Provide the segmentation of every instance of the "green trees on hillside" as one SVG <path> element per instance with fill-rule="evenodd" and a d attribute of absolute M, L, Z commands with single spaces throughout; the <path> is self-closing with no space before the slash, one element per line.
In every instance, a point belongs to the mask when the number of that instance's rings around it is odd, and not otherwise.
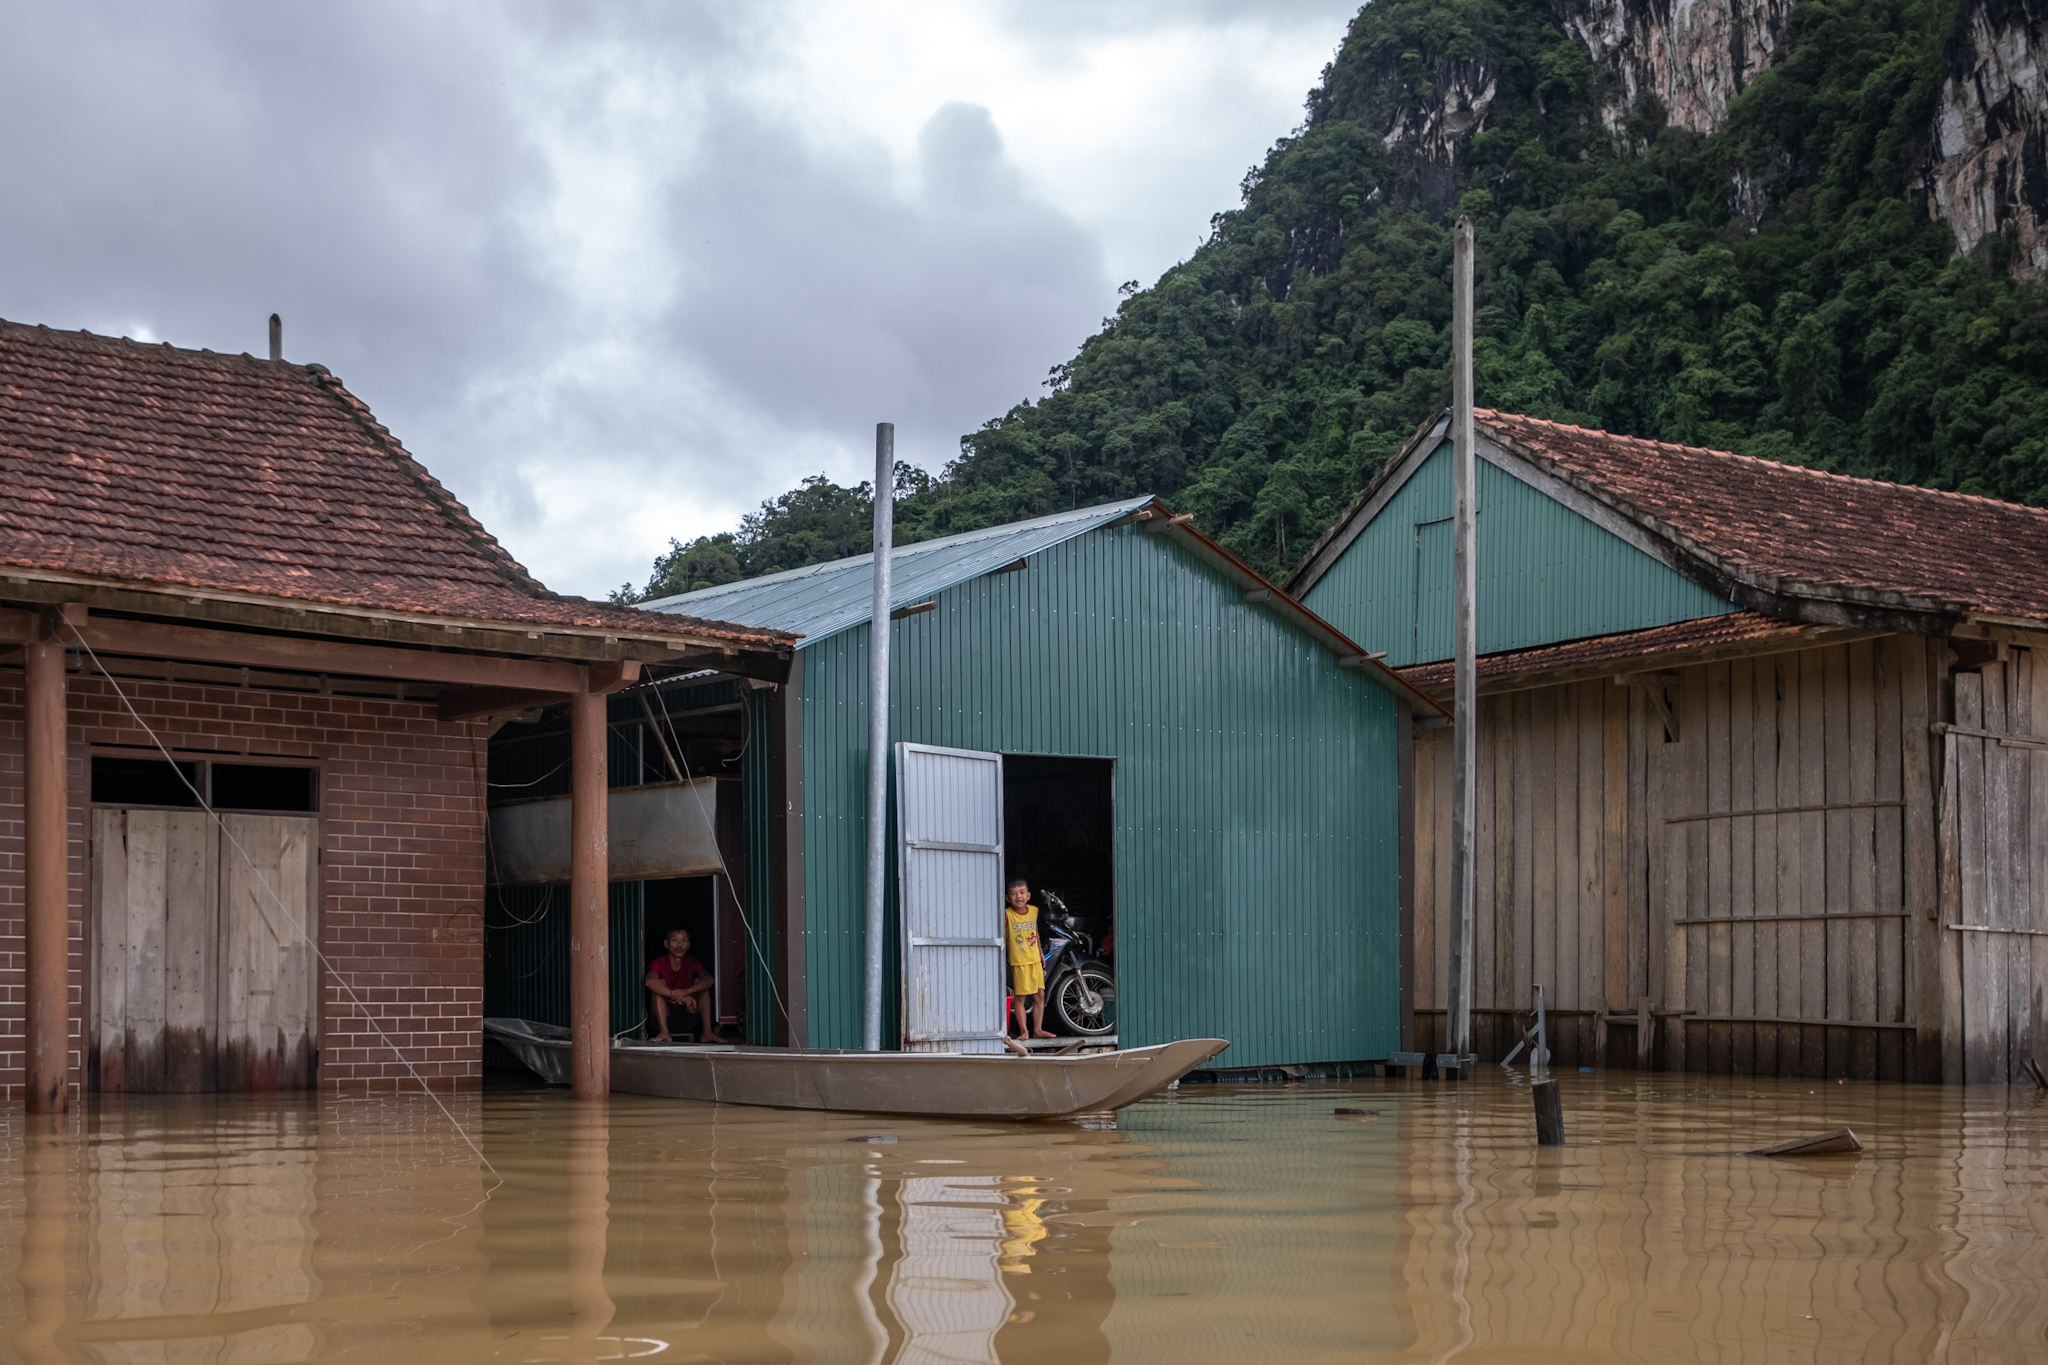
<path fill-rule="evenodd" d="M 1934 0 L 1805 0 L 1792 11 L 1784 54 L 1730 105 L 1720 133 L 1706 137 L 1663 125 L 1655 106 L 1639 107 L 1617 134 L 1601 124 L 1595 71 L 1540 0 L 1376 0 L 1358 15 L 1296 133 L 1280 141 L 1195 256 L 1124 300 L 1111 322 L 1051 375 L 1051 390 L 963 437 L 961 455 L 937 480 L 903 490 L 898 537 L 925 538 L 1144 492 L 1158 493 L 1259 568 L 1282 574 L 1447 394 L 1449 220 L 1469 212 L 1478 229 L 1477 391 L 1482 404 L 1662 439 L 1717 446 L 1849 472 L 2048 504 L 2048 291 L 2008 280 L 2000 241 L 1958 260 L 1948 228 L 1929 217 L 1921 178 L 1953 9 Z M 812 480 L 752 515 L 727 551 L 741 574 L 800 555 L 860 552 L 867 542 L 812 534 L 811 501 L 847 500 L 854 525 L 866 494 Z M 1482 128 L 1446 156 L 1388 131 L 1422 126 L 1414 113 L 1484 71 L 1496 85 Z M 701 543 L 677 549 L 691 564 L 713 562 Z"/>

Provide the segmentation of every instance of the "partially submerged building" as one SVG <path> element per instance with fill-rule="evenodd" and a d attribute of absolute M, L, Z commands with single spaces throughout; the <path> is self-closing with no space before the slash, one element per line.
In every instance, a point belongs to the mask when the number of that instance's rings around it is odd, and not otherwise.
<path fill-rule="evenodd" d="M 2048 511 L 1482 411 L 1478 415 L 1478 767 L 1474 1037 L 1481 1057 L 1501 1058 L 1519 1041 L 1541 982 L 1559 1060 L 1758 1074 L 2006 1081 L 2048 1051 L 2048 666 Z M 1422 429 L 1309 554 L 1288 583 L 1322 618 L 1378 649 L 1417 687 L 1448 700 L 1452 649 L 1450 447 L 1441 421 Z M 1442 1043 L 1449 939 L 1450 733 L 1425 735 L 1417 756 L 1416 1027 L 1425 1044 Z"/>
<path fill-rule="evenodd" d="M 717 669 L 777 678 L 787 671 L 791 640 L 779 633 L 609 606 L 549 593 L 321 366 L 198 352 L 0 322 L 0 899 L 0 1086 L 40 1107 L 60 1107 L 75 1090 L 193 1090 L 463 1082 L 479 1075 L 485 740 L 505 715 L 575 696 L 590 704 L 639 677 Z"/>
<path fill-rule="evenodd" d="M 889 1045 L 997 1047 L 1004 988 L 998 912 L 1006 873 L 1052 889 L 1114 946 L 1117 1036 L 1126 1047 L 1186 1036 L 1229 1037 L 1225 1068 L 1378 1059 L 1402 1048 L 1403 780 L 1414 716 L 1442 709 L 1153 498 L 1139 498 L 895 549 L 890 692 L 892 759 Z M 858 1046 L 861 1009 L 871 558 L 861 556 L 649 603 L 798 637 L 786 684 L 729 691 L 741 781 L 752 1036 L 821 1047 Z M 703 698 L 670 712 L 708 716 Z"/>

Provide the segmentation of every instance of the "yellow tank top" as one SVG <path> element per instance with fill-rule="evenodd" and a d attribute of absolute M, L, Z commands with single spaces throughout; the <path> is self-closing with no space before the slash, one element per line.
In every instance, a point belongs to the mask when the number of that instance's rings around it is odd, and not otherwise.
<path fill-rule="evenodd" d="M 1010 966 L 1036 965 L 1041 963 L 1042 957 L 1037 929 L 1039 910 L 1035 905 L 1029 905 L 1024 912 L 1016 912 L 1006 904 L 1003 908 L 1007 943 L 1007 960 Z"/>

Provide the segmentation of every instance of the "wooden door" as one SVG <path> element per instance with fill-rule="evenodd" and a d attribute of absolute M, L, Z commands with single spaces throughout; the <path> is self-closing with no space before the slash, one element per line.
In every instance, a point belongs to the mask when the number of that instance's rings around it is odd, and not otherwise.
<path fill-rule="evenodd" d="M 317 820 L 308 816 L 232 815 L 217 818 L 202 811 L 98 809 L 93 816 L 94 986 L 92 1037 L 97 1085 L 102 1092 L 198 1092 L 303 1088 L 313 1085 L 318 1013 Z"/>
<path fill-rule="evenodd" d="M 2028 1060 L 2048 1067 L 2048 1037 L 2044 1037 L 2044 992 L 2048 990 L 2048 842 L 2041 827 L 2048 817 L 2048 672 L 2029 650 L 2011 649 L 2008 658 L 1954 676 L 1955 722 L 1945 737 L 1942 813 L 1945 951 L 1959 979 L 1960 1049 L 1951 1044 L 1950 1080 L 1983 1083 L 2024 1082 Z"/>
<path fill-rule="evenodd" d="M 100 1090 L 193 1093 L 214 1089 L 213 1038 L 216 992 L 219 841 L 213 819 L 202 811 L 95 810 L 92 847 L 95 936 L 93 1044 Z"/>
<path fill-rule="evenodd" d="M 301 815 L 226 815 L 221 817 L 220 988 L 218 1011 L 219 1087 L 225 1090 L 305 1089 L 313 1084 L 317 1023 L 317 821 Z"/>

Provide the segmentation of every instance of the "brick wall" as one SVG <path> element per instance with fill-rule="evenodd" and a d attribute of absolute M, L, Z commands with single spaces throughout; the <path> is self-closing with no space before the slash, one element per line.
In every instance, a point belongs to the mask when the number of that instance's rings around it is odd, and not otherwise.
<path fill-rule="evenodd" d="M 225 759 L 240 755 L 316 760 L 321 768 L 321 948 L 333 970 L 323 973 L 319 1076 L 322 1087 L 393 1088 L 410 1084 L 413 1070 L 438 1087 L 476 1081 L 480 1074 L 483 732 L 480 725 L 438 722 L 432 704 L 123 679 L 118 684 L 148 726 L 179 756 Z M 22 672 L 0 666 L 0 1094 L 19 1099 L 23 1061 Z M 72 950 L 71 990 L 74 1081 L 82 1077 L 87 917 L 88 759 L 95 746 L 122 746 L 126 756 L 154 757 L 148 733 L 130 716 L 106 678 L 69 674 Z"/>

